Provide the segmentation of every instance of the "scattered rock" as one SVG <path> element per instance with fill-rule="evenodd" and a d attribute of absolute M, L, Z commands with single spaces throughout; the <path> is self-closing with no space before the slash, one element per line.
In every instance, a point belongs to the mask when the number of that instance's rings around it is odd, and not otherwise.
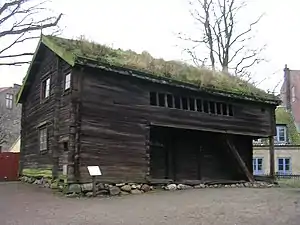
<path fill-rule="evenodd" d="M 231 187 L 234 188 L 237 186 L 234 184 L 232 184 Z"/>
<path fill-rule="evenodd" d="M 67 193 L 81 193 L 81 188 L 80 184 L 70 184 L 68 188 Z"/>
<path fill-rule="evenodd" d="M 121 195 L 129 195 L 130 193 L 125 191 L 121 191 Z"/>
<path fill-rule="evenodd" d="M 252 186 L 255 188 L 259 187 L 258 186 L 258 185 L 254 183 Z"/>
<path fill-rule="evenodd" d="M 106 189 L 105 185 L 102 183 L 98 183 L 96 186 L 97 191 L 98 190 L 102 190 Z"/>
<path fill-rule="evenodd" d="M 82 191 L 84 192 L 88 192 L 93 191 L 93 183 L 84 183 L 86 184 L 82 184 L 81 187 Z"/>
<path fill-rule="evenodd" d="M 121 187 L 121 190 L 126 192 L 130 192 L 132 188 L 131 187 L 130 185 L 125 185 Z"/>
<path fill-rule="evenodd" d="M 231 186 L 229 185 L 225 185 L 225 188 L 229 188 Z"/>
<path fill-rule="evenodd" d="M 216 184 L 215 183 L 214 188 L 218 188 L 218 185 Z"/>
<path fill-rule="evenodd" d="M 70 193 L 66 195 L 66 197 L 73 198 L 79 197 L 80 196 L 76 193 Z"/>
<path fill-rule="evenodd" d="M 93 197 L 93 192 L 86 192 L 85 195 L 87 197 Z"/>
<path fill-rule="evenodd" d="M 141 186 L 141 190 L 145 192 L 149 192 L 151 189 L 151 188 L 148 184 L 144 184 Z"/>
<path fill-rule="evenodd" d="M 105 189 L 97 191 L 96 195 L 108 195 L 109 194 L 109 190 L 106 189 L 104 190 Z"/>
<path fill-rule="evenodd" d="M 52 183 L 51 182 L 50 188 L 53 189 L 58 189 L 58 183 L 56 182 Z"/>
<path fill-rule="evenodd" d="M 110 195 L 114 196 L 119 195 L 121 191 L 119 187 L 115 186 L 113 186 L 109 188 L 109 191 Z"/>
<path fill-rule="evenodd" d="M 139 184 L 140 185 L 136 185 L 136 189 L 141 189 L 141 185 Z"/>
<path fill-rule="evenodd" d="M 142 194 L 143 192 L 142 191 L 137 189 L 133 189 L 132 191 L 131 189 L 131 194 Z"/>
<path fill-rule="evenodd" d="M 115 185 L 118 187 L 120 187 L 126 185 L 125 183 L 119 183 Z"/>
<path fill-rule="evenodd" d="M 200 184 L 195 186 L 193 187 L 195 188 L 205 188 L 205 184 Z"/>
<path fill-rule="evenodd" d="M 170 184 L 166 186 L 165 189 L 166 190 L 176 190 L 177 188 L 176 184 Z"/>
<path fill-rule="evenodd" d="M 45 183 L 43 186 L 43 187 L 48 188 L 50 188 L 50 184 L 49 183 Z"/>
<path fill-rule="evenodd" d="M 179 190 L 191 189 L 193 187 L 188 185 L 182 184 L 178 184 L 177 187 L 178 191 Z"/>
<path fill-rule="evenodd" d="M 131 187 L 133 189 L 137 189 L 137 185 L 136 184 L 132 184 Z"/>

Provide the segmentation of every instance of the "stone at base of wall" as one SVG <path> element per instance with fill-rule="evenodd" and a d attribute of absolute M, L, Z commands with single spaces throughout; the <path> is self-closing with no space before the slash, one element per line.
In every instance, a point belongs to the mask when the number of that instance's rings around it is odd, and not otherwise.
<path fill-rule="evenodd" d="M 173 183 L 165 185 L 156 185 L 154 186 L 150 184 L 126 183 L 107 184 L 99 183 L 96 184 L 96 196 L 116 196 L 134 194 L 140 194 L 153 191 L 155 189 L 169 190 L 170 191 L 192 189 L 218 188 L 269 188 L 278 186 L 278 185 L 260 181 L 252 183 L 248 182 L 237 183 L 231 184 L 201 184 L 193 185 L 181 184 L 177 184 Z M 54 189 L 62 192 L 68 197 L 81 197 L 79 196 L 93 197 L 93 183 L 75 184 L 66 184 L 58 180 L 53 180 L 45 178 L 36 179 L 36 178 L 24 176 L 19 179 L 24 182 L 41 186 L 41 187 Z"/>

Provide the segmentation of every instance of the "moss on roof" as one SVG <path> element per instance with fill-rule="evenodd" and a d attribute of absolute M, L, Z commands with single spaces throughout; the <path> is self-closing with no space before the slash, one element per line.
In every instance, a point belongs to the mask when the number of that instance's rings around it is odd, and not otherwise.
<path fill-rule="evenodd" d="M 166 61 L 162 59 L 153 58 L 149 53 L 144 51 L 140 54 L 130 50 L 113 49 L 107 46 L 88 41 L 83 38 L 76 40 L 67 39 L 51 36 L 43 36 L 42 41 L 44 43 L 49 47 L 56 52 L 72 66 L 77 62 L 80 62 L 80 58 L 91 60 L 96 63 L 102 63 L 115 66 L 139 71 L 162 77 L 169 78 L 190 84 L 196 85 L 206 90 L 210 90 L 214 92 L 221 92 L 230 93 L 241 96 L 248 97 L 254 100 L 277 102 L 280 100 L 277 97 L 262 90 L 257 88 L 252 84 L 245 81 L 235 76 L 200 68 L 178 61 Z"/>
<path fill-rule="evenodd" d="M 289 140 L 291 144 L 298 145 L 300 144 L 300 136 L 295 125 L 294 120 L 292 113 L 288 111 L 283 107 L 277 107 L 276 112 L 275 110 L 276 116 L 276 124 L 285 124 L 287 127 L 287 131 Z"/>

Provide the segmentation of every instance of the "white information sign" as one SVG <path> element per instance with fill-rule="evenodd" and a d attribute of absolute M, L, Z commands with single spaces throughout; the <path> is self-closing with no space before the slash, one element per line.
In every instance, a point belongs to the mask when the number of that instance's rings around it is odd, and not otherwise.
<path fill-rule="evenodd" d="M 87 166 L 89 173 L 91 176 L 98 176 L 102 175 L 101 171 L 99 166 Z"/>

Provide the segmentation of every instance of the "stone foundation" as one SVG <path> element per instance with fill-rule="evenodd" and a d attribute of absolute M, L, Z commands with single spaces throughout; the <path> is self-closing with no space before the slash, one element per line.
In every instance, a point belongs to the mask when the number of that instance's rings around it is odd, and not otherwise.
<path fill-rule="evenodd" d="M 172 191 L 179 190 L 194 189 L 217 188 L 268 188 L 275 187 L 278 185 L 260 181 L 252 183 L 248 182 L 237 183 L 233 184 L 199 184 L 195 185 L 177 184 L 174 183 L 165 185 L 157 185 L 130 183 L 107 184 L 99 183 L 96 184 L 96 196 L 116 196 L 134 194 L 140 194 L 152 191 L 156 189 Z M 93 195 L 93 183 L 77 184 L 67 184 L 60 180 L 53 180 L 49 178 L 40 178 L 24 176 L 19 179 L 27 183 L 38 185 L 45 188 L 49 188 L 63 192 L 66 196 L 71 197 L 77 197 L 81 196 L 92 197 Z"/>

